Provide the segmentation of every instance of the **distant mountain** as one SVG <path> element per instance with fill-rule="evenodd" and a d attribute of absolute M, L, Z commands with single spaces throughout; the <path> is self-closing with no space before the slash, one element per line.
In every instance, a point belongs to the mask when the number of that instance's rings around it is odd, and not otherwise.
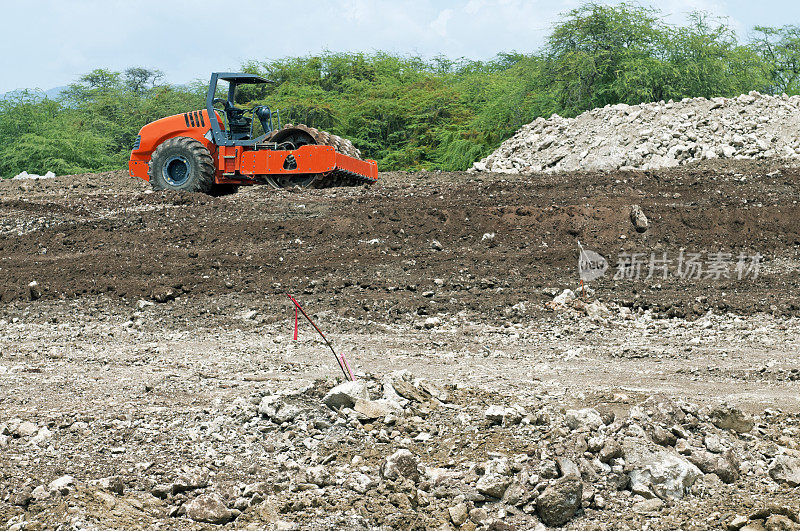
<path fill-rule="evenodd" d="M 44 94 L 48 98 L 53 100 L 58 98 L 68 87 L 66 86 L 61 86 L 53 88 L 43 91 L 36 89 L 30 89 Z M 19 89 L 1 94 L 0 95 L 0 100 L 10 97 L 16 93 L 26 89 Z"/>
<path fill-rule="evenodd" d="M 62 93 L 64 91 L 69 87 L 65 86 L 60 86 L 58 87 L 52 88 L 46 91 L 45 90 L 45 94 L 48 98 L 52 99 L 55 99 L 59 97 Z"/>

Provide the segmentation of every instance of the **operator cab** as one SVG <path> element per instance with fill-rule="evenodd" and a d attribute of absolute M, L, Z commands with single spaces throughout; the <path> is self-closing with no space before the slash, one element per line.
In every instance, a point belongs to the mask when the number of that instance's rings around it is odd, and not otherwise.
<path fill-rule="evenodd" d="M 213 116 L 215 110 L 223 111 L 227 125 L 224 131 L 214 119 L 210 120 L 212 139 L 216 145 L 235 146 L 253 146 L 264 140 L 268 134 L 274 130 L 273 123 L 273 113 L 279 123 L 280 119 L 279 111 L 273 111 L 267 106 L 259 105 L 249 109 L 242 109 L 235 106 L 236 89 L 240 85 L 265 84 L 271 82 L 266 79 L 254 74 L 238 73 L 212 73 L 207 96 L 206 105 L 209 116 Z M 228 86 L 226 98 L 217 98 L 217 92 L 219 81 L 226 82 Z M 263 134 L 253 139 L 253 116 L 261 123 Z"/>

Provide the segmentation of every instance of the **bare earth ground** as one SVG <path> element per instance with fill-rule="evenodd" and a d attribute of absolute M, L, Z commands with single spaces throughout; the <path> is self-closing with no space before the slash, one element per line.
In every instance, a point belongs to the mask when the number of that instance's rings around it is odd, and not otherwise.
<path fill-rule="evenodd" d="M 464 506 L 469 514 L 461 528 L 535 528 L 543 518 L 544 491 L 570 476 L 560 461 L 555 475 L 548 470 L 557 457 L 571 459 L 581 468 L 582 502 L 568 519 L 567 528 L 720 528 L 740 514 L 754 526 L 796 525 L 800 508 L 798 488 L 769 474 L 777 455 L 797 457 L 800 446 L 800 295 L 800 243 L 799 170 L 776 163 L 738 162 L 642 173 L 603 173 L 520 176 L 456 173 L 385 173 L 375 187 L 290 193 L 258 187 L 219 197 L 149 192 L 147 185 L 120 172 L 0 183 L 0 521 L 15 529 L 205 528 L 185 513 L 195 498 L 218 495 L 228 527 L 451 528 L 460 523 L 452 508 Z M 377 397 L 387 388 L 382 377 L 403 368 L 447 394 L 417 396 L 391 419 L 326 408 L 320 399 L 340 375 L 331 354 L 306 324 L 294 343 L 287 291 L 299 297 Z M 632 473 L 633 452 L 600 464 L 589 440 L 636 440 L 688 457 L 710 448 L 709 433 L 735 456 L 736 479 L 706 471 L 683 496 L 648 495 L 617 479 Z M 681 251 L 764 255 L 758 278 L 613 280 L 619 252 L 664 253 L 675 259 Z M 577 289 L 577 240 L 610 259 L 612 270 L 590 286 L 590 299 L 604 303 L 600 314 L 570 308 L 549 311 L 546 304 L 565 288 Z M 723 400 L 754 416 L 755 427 L 740 433 L 714 424 L 709 410 Z M 503 477 L 526 493 L 519 499 L 485 492 L 479 481 L 503 458 L 514 463 Z M 394 478 L 379 467 L 400 448 L 410 449 L 423 476 Z M 680 404 L 669 419 L 628 417 L 633 407 L 650 397 Z M 571 426 L 564 411 L 592 407 L 604 415 L 605 426 Z M 288 420 L 257 406 L 274 392 L 301 412 Z M 652 223 L 647 233 L 636 233 L 627 215 L 630 204 L 640 204 Z M 484 413 L 488 406 L 521 407 L 520 419 L 495 422 Z M 207 475 L 206 480 L 175 488 L 191 474 Z M 363 493 L 351 485 L 356 476 L 369 484 Z M 69 474 L 68 486 L 49 485 Z M 789 509 L 762 510 L 773 502 Z M 676 436 L 658 436 L 660 426 Z M 319 466 L 331 477 L 318 479 Z"/>

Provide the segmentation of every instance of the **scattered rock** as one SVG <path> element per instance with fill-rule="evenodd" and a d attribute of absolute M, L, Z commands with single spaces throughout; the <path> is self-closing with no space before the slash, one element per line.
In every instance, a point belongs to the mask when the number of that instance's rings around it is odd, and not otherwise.
<path fill-rule="evenodd" d="M 151 493 L 154 497 L 158 498 L 163 499 L 167 498 L 171 493 L 172 495 L 173 488 L 172 484 L 157 484 L 151 489 Z"/>
<path fill-rule="evenodd" d="M 102 478 L 92 483 L 101 488 L 105 489 L 113 493 L 118 495 L 122 495 L 125 487 L 123 479 L 119 476 L 111 476 L 109 477 Z"/>
<path fill-rule="evenodd" d="M 69 475 L 65 475 L 51 482 L 48 486 L 48 490 L 51 492 L 59 492 L 62 494 L 67 494 L 75 484 L 75 479 Z"/>
<path fill-rule="evenodd" d="M 494 472 L 487 472 L 477 481 L 476 486 L 477 490 L 482 494 L 495 498 L 500 499 L 502 498 L 506 490 L 511 483 L 511 479 Z"/>
<path fill-rule="evenodd" d="M 465 503 L 459 503 L 449 508 L 448 511 L 450 518 L 452 522 L 456 527 L 460 527 L 462 525 L 466 522 L 469 515 L 468 508 Z"/>
<path fill-rule="evenodd" d="M 525 414 L 525 410 L 519 406 L 511 407 L 492 405 L 487 408 L 484 414 L 485 418 L 493 425 L 497 424 L 498 425 L 508 426 L 518 424 L 521 422 Z"/>
<path fill-rule="evenodd" d="M 477 525 L 484 525 L 488 523 L 489 517 L 487 512 L 485 508 L 480 507 L 476 507 L 469 511 L 469 520 L 473 523 Z"/>
<path fill-rule="evenodd" d="M 178 476 L 171 486 L 171 490 L 173 494 L 184 492 L 206 487 L 209 483 L 209 470 L 202 468 L 193 468 L 186 471 Z"/>
<path fill-rule="evenodd" d="M 391 414 L 397 414 L 402 412 L 402 408 L 399 404 L 383 399 L 375 401 L 360 399 L 356 399 L 354 406 L 354 410 L 368 420 L 383 418 Z"/>
<path fill-rule="evenodd" d="M 24 421 L 19 424 L 15 431 L 15 434 L 20 437 L 30 437 L 38 432 L 38 427 L 33 423 L 29 421 Z"/>
<path fill-rule="evenodd" d="M 279 395 L 267 395 L 262 398 L 258 408 L 258 414 L 269 418 L 279 425 L 293 420 L 302 412 L 299 407 L 288 403 L 284 397 Z"/>
<path fill-rule="evenodd" d="M 12 505 L 23 507 L 27 507 L 30 502 L 32 498 L 32 489 L 26 485 L 13 494 L 12 495 L 10 500 Z"/>
<path fill-rule="evenodd" d="M 748 518 L 742 515 L 737 515 L 726 524 L 727 529 L 734 531 L 739 529 L 743 527 L 749 522 Z"/>
<path fill-rule="evenodd" d="M 634 204 L 630 208 L 630 212 L 629 216 L 632 224 L 637 232 L 642 233 L 646 232 L 649 227 L 649 221 L 642 209 L 639 205 Z"/>
<path fill-rule="evenodd" d="M 378 486 L 378 481 L 368 475 L 361 473 L 357 473 L 349 476 L 345 482 L 344 486 L 360 494 L 364 494 L 372 488 Z"/>
<path fill-rule="evenodd" d="M 203 494 L 190 501 L 186 506 L 186 515 L 193 520 L 199 522 L 215 524 L 225 524 L 234 518 L 234 513 L 228 509 L 218 495 L 214 494 Z"/>
<path fill-rule="evenodd" d="M 384 385 L 390 385 L 394 392 L 409 401 L 424 402 L 431 400 L 431 395 L 420 386 L 415 383 L 410 372 L 406 370 L 392 372 L 384 381 Z"/>
<path fill-rule="evenodd" d="M 50 497 L 51 491 L 43 485 L 40 485 L 33 489 L 31 496 L 35 501 L 41 501 L 46 499 Z"/>
<path fill-rule="evenodd" d="M 319 487 L 324 487 L 332 484 L 332 476 L 326 467 L 322 465 L 307 468 L 305 472 L 307 482 L 315 485 Z"/>
<path fill-rule="evenodd" d="M 572 477 L 566 477 L 555 481 L 552 485 L 548 486 L 537 499 L 536 503 L 539 516 L 544 524 L 548 526 L 561 526 L 570 520 L 580 508 L 583 490 L 583 484 L 579 479 Z"/>
<path fill-rule="evenodd" d="M 779 483 L 785 484 L 791 487 L 795 487 L 800 486 L 800 458 L 795 458 L 783 455 L 776 456 L 769 469 L 769 474 L 772 479 Z"/>
<path fill-rule="evenodd" d="M 524 485 L 516 481 L 512 481 L 511 485 L 506 489 L 502 499 L 503 503 L 512 506 L 516 506 L 518 507 L 523 505 L 530 501 L 531 495 Z"/>
<path fill-rule="evenodd" d="M 635 513 L 645 515 L 655 513 L 661 510 L 664 506 L 664 502 L 657 498 L 652 498 L 645 500 L 641 501 L 634 504 L 632 508 Z"/>
<path fill-rule="evenodd" d="M 29 299 L 32 301 L 38 300 L 42 295 L 40 287 L 37 281 L 33 281 L 28 284 L 28 291 Z"/>
<path fill-rule="evenodd" d="M 612 438 L 607 438 L 599 452 L 599 458 L 601 462 L 606 463 L 610 462 L 613 459 L 623 457 L 623 447 L 619 443 L 619 442 Z"/>
<path fill-rule="evenodd" d="M 581 474 L 579 469 L 575 462 L 566 457 L 560 456 L 556 458 L 556 460 L 561 477 L 568 477 L 570 476 L 580 478 Z"/>
<path fill-rule="evenodd" d="M 731 483 L 737 480 L 739 476 L 738 464 L 734 455 L 730 451 L 724 455 L 713 454 L 707 451 L 701 450 L 694 450 L 688 457 L 689 461 L 694 464 L 703 472 L 707 474 L 715 474 L 725 483 Z"/>
<path fill-rule="evenodd" d="M 740 433 L 748 433 L 753 429 L 754 421 L 752 417 L 737 407 L 724 404 L 720 404 L 711 410 L 709 417 L 714 425 L 721 429 L 730 429 Z"/>
<path fill-rule="evenodd" d="M 597 430 L 600 426 L 604 425 L 602 418 L 597 410 L 589 408 L 578 410 L 567 410 L 566 415 L 566 424 L 570 429 L 575 430 L 582 428 L 587 428 L 590 430 Z"/>
<path fill-rule="evenodd" d="M 415 482 L 419 481 L 420 475 L 418 458 L 406 449 L 400 449 L 386 459 L 381 469 L 382 476 L 387 479 L 396 479 L 400 477 L 408 478 Z"/>
<path fill-rule="evenodd" d="M 776 514 L 772 514 L 765 520 L 764 528 L 768 531 L 795 531 L 799 528 L 791 519 L 783 515 Z"/>
<path fill-rule="evenodd" d="M 156 302 L 161 303 L 165 303 L 174 300 L 178 297 L 179 293 L 175 288 L 166 286 L 162 286 L 154 289 L 151 293 L 151 298 Z"/>

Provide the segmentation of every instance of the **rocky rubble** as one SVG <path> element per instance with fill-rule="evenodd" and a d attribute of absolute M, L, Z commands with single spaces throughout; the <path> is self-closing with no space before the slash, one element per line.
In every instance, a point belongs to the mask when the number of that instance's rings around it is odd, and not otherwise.
<path fill-rule="evenodd" d="M 192 522 L 252 528 L 269 524 L 280 529 L 329 528 L 367 529 L 377 527 L 443 529 L 536 529 L 573 525 L 588 529 L 613 519 L 617 528 L 639 529 L 649 518 L 662 518 L 666 508 L 673 507 L 663 525 L 679 528 L 695 520 L 694 505 L 745 493 L 758 497 L 765 495 L 773 504 L 757 503 L 746 515 L 727 508 L 702 516 L 709 527 L 735 529 L 790 529 L 798 522 L 797 487 L 800 482 L 800 418 L 769 409 L 756 418 L 725 402 L 704 407 L 655 395 L 619 413 L 609 404 L 566 410 L 554 399 L 546 397 L 523 401 L 457 385 L 444 386 L 399 370 L 379 378 L 371 376 L 334 386 L 321 380 L 303 389 L 264 392 L 217 405 L 196 423 L 195 439 L 214 440 L 216 450 L 172 472 L 167 464 L 140 463 L 118 476 L 95 478 L 80 475 L 81 470 L 50 480 L 5 477 L 2 484 L 2 513 L 13 530 L 32 528 L 65 505 L 72 508 L 74 529 L 103 525 L 101 514 L 130 515 L 129 526 L 143 512 L 178 524 Z M 70 440 L 77 423 L 53 425 L 47 451 L 32 441 L 46 428 L 18 418 L 0 424 L 9 451 L 42 456 Z M 77 427 L 81 432 L 98 430 L 98 422 Z M 236 479 L 235 471 L 248 468 L 251 472 Z"/>
<path fill-rule="evenodd" d="M 525 126 L 490 155 L 474 165 L 475 170 L 508 173 L 552 172 L 578 170 L 607 170 L 630 169 L 646 170 L 678 166 L 696 161 L 721 158 L 734 159 L 800 158 L 800 96 L 772 96 L 752 92 L 735 98 L 698 98 L 633 105 L 620 104 L 591 110 L 571 119 L 554 115 L 548 119 L 540 118 Z"/>

